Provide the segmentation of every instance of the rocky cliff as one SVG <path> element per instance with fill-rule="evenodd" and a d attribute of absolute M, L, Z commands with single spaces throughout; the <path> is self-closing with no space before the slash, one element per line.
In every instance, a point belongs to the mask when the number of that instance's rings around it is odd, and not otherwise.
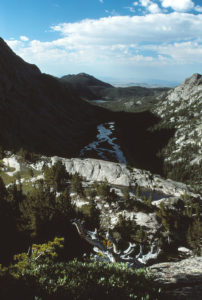
<path fill-rule="evenodd" d="M 175 132 L 174 136 L 169 143 L 164 149 L 163 153 L 167 175 L 175 179 L 190 182 L 194 182 L 199 185 L 201 178 L 202 154 L 202 117 L 201 113 L 202 107 L 202 76 L 199 74 L 193 74 L 191 78 L 186 79 L 181 85 L 170 91 L 162 96 L 160 101 L 153 110 L 154 113 L 161 117 L 161 127 L 174 128 Z"/>

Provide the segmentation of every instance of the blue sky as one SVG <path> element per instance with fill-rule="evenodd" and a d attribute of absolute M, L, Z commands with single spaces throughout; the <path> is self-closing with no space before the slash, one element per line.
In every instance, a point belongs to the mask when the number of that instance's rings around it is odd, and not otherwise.
<path fill-rule="evenodd" d="M 78 0 L 71 1 L 66 0 L 0 0 L 0 34 L 14 51 L 28 62 L 36 64 L 43 72 L 58 76 L 85 72 L 97 77 L 122 82 L 132 81 L 141 82 L 148 82 L 153 79 L 157 79 L 180 82 L 194 73 L 202 73 L 202 1 L 184 0 Z"/>

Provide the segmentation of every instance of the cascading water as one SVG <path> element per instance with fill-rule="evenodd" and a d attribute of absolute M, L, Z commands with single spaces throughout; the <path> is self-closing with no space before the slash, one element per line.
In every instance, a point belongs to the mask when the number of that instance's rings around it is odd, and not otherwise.
<path fill-rule="evenodd" d="M 80 157 L 86 157 L 88 153 L 93 153 L 93 155 L 104 160 L 111 160 L 111 159 L 120 163 L 122 163 L 126 164 L 127 162 L 125 157 L 119 145 L 115 143 L 116 139 L 114 135 L 115 126 L 115 122 L 107 122 L 103 124 L 98 124 L 97 129 L 98 132 L 96 136 L 96 140 L 84 147 L 80 152 Z"/>

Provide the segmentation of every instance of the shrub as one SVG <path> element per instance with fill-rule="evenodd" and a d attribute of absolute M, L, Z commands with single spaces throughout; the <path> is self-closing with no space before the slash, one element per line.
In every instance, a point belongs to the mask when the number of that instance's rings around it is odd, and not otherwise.
<path fill-rule="evenodd" d="M 23 253 L 15 256 L 16 263 L 8 268 L 0 269 L 0 283 L 4 284 L 0 290 L 0 300 L 9 299 L 25 299 L 29 300 L 33 299 L 50 300 L 58 299 L 87 300 L 91 299 L 94 300 L 104 299 L 108 300 L 115 299 L 125 300 L 130 299 L 139 299 L 143 300 L 150 299 L 158 299 L 160 292 L 151 275 L 147 269 L 139 269 L 135 270 L 122 263 L 110 263 L 93 261 L 89 262 L 83 262 L 76 260 L 65 262 L 58 262 L 55 258 L 57 255 L 57 248 L 62 247 L 63 239 L 56 238 L 53 242 L 49 242 L 41 245 L 33 245 L 33 249 L 36 249 L 30 261 L 27 254 Z M 41 252 L 41 257 L 36 259 Z"/>

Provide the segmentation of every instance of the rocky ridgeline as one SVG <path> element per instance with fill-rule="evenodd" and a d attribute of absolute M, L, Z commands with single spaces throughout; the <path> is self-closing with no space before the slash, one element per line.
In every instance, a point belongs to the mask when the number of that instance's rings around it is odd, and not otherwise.
<path fill-rule="evenodd" d="M 172 127 L 176 129 L 175 134 L 173 138 L 164 150 L 163 156 L 167 165 L 176 166 L 177 164 L 183 167 L 187 178 L 196 177 L 195 174 L 200 172 L 200 168 L 202 160 L 202 117 L 201 113 L 202 107 L 202 76 L 199 74 L 193 74 L 191 78 L 186 79 L 184 83 L 163 95 L 160 101 L 153 110 L 153 112 L 162 118 L 161 125 L 163 127 Z M 172 175 L 175 173 L 171 169 L 170 174 Z M 195 170 L 194 174 L 192 174 L 191 169 Z"/>

